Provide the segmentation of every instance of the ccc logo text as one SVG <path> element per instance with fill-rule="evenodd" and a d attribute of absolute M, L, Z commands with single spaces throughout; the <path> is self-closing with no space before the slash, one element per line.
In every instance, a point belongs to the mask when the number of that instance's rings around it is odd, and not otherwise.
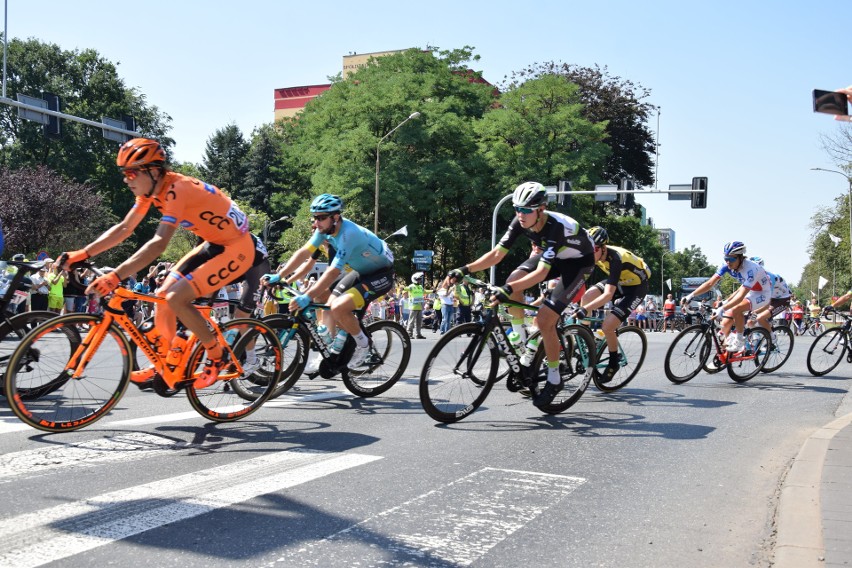
<path fill-rule="evenodd" d="M 200 214 L 199 218 L 207 222 L 211 225 L 215 226 L 220 229 L 225 229 L 231 224 L 230 220 L 223 216 L 214 214 L 212 211 L 205 211 Z"/>
<path fill-rule="evenodd" d="M 212 286 L 217 286 L 230 281 L 232 274 L 239 268 L 239 264 L 235 261 L 231 260 L 227 266 L 220 269 L 216 272 L 208 276 L 207 283 Z"/>

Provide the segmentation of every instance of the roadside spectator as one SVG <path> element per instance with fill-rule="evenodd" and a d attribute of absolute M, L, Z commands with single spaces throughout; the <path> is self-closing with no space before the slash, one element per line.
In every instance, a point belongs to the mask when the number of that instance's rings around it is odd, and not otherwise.
<path fill-rule="evenodd" d="M 644 304 L 640 303 L 636 308 L 635 312 L 635 316 L 636 322 L 639 328 L 644 330 L 647 329 L 647 317 L 645 313 L 645 308 Z"/>
<path fill-rule="evenodd" d="M 51 266 L 46 278 L 47 283 L 49 287 L 48 300 L 48 310 L 57 313 L 61 312 L 65 304 L 64 296 L 65 272 L 60 269 L 55 261 Z"/>
<path fill-rule="evenodd" d="M 448 276 L 442 282 L 438 290 L 436 291 L 441 304 L 441 311 L 442 311 L 440 332 L 442 336 L 453 326 L 455 309 L 454 302 L 454 287 L 456 279 Z"/>
<path fill-rule="evenodd" d="M 47 281 L 48 270 L 48 266 L 55 261 L 52 259 L 46 259 L 43 267 L 37 272 L 30 276 L 32 282 L 31 297 L 31 309 L 34 311 L 43 311 L 48 309 L 48 303 L 49 285 Z"/>
<path fill-rule="evenodd" d="M 798 334 L 804 333 L 803 319 L 804 315 L 804 309 L 800 301 L 796 300 L 792 307 L 792 322 L 795 327 L 794 331 Z"/>
<path fill-rule="evenodd" d="M 667 332 L 667 327 L 670 327 L 672 333 L 675 333 L 675 328 L 674 326 L 675 322 L 676 304 L 673 299 L 671 293 L 669 293 L 666 298 L 663 309 L 663 317 L 664 315 L 662 330 L 663 334 Z"/>

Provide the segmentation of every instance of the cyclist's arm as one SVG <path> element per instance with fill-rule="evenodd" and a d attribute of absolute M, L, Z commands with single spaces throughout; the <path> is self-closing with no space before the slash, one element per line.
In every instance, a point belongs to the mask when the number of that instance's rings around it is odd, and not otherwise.
<path fill-rule="evenodd" d="M 841 305 L 848 301 L 852 296 L 852 291 L 850 291 L 839 298 L 830 304 L 832 308 L 836 308 L 836 307 Z"/>
<path fill-rule="evenodd" d="M 321 292 L 329 290 L 334 282 L 341 272 L 341 270 L 334 267 L 328 266 L 320 278 L 304 292 L 310 297 L 312 301 L 316 299 L 317 295 Z"/>
<path fill-rule="evenodd" d="M 722 305 L 721 307 L 726 310 L 734 307 L 740 303 L 744 299 L 746 295 L 751 289 L 745 286 L 746 285 L 741 285 Z"/>
<path fill-rule="evenodd" d="M 297 281 L 303 279 L 316 264 L 316 260 L 312 257 L 310 257 L 300 265 L 293 274 L 287 277 L 285 281 L 288 284 L 292 284 Z"/>
<path fill-rule="evenodd" d="M 309 245 L 305 245 L 297 250 L 284 266 L 276 272 L 283 277 L 287 276 L 299 267 L 306 261 L 311 258 L 313 250 Z"/>
<path fill-rule="evenodd" d="M 546 279 L 551 267 L 544 263 L 540 263 L 535 270 L 518 279 L 511 282 L 512 289 L 516 291 L 523 291 L 536 285 Z"/>
<path fill-rule="evenodd" d="M 693 291 L 691 293 L 692 297 L 697 296 L 709 290 L 717 283 L 721 280 L 721 276 L 715 274 L 706 281 L 700 285 Z"/>
<path fill-rule="evenodd" d="M 614 284 L 607 283 L 602 294 L 593 300 L 581 306 L 590 312 L 603 306 L 614 297 L 615 292 L 617 288 Z"/>
<path fill-rule="evenodd" d="M 154 237 L 147 242 L 135 253 L 128 259 L 116 268 L 116 272 L 120 279 L 124 279 L 136 273 L 152 263 L 165 251 L 173 235 L 177 229 L 177 225 L 161 223 L 158 227 Z"/>
<path fill-rule="evenodd" d="M 94 241 L 83 248 L 88 252 L 89 256 L 95 256 L 116 246 L 128 238 L 139 224 L 145 216 L 150 206 L 150 201 L 141 201 L 137 200 L 136 204 L 130 210 L 122 221 L 106 231 Z"/>

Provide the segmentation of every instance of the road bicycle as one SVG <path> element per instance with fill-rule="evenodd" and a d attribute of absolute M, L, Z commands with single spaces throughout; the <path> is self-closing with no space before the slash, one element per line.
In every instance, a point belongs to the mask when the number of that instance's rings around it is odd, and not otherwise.
<path fill-rule="evenodd" d="M 816 338 L 809 349 L 807 357 L 807 367 L 810 373 L 815 376 L 822 376 L 833 370 L 845 357 L 847 362 L 852 363 L 852 350 L 850 344 L 852 325 L 852 319 L 849 315 L 838 312 L 830 307 L 825 307 L 823 314 L 834 312 L 843 319 L 843 323 L 838 327 L 828 329 Z"/>
<path fill-rule="evenodd" d="M 497 304 L 483 305 L 482 321 L 457 325 L 444 334 L 429 353 L 420 376 L 419 393 L 422 406 L 429 416 L 442 423 L 451 423 L 464 419 L 482 405 L 496 382 L 505 377 L 507 389 L 511 392 L 529 391 L 534 395 L 538 390 L 538 385 L 546 380 L 547 370 L 543 343 L 539 343 L 528 367 L 521 364 L 522 346 L 512 346 L 508 336 L 509 325 L 501 320 L 497 312 Z M 561 317 L 556 326 L 560 345 L 560 373 L 564 386 L 551 403 L 540 409 L 546 413 L 555 414 L 567 410 L 581 398 L 593 376 L 595 367 L 595 340 L 587 327 L 576 324 L 567 324 Z M 492 293 L 497 289 L 483 281 L 468 276 L 464 278 L 473 285 L 486 287 Z M 516 302 L 503 302 L 506 306 L 523 308 L 535 311 L 538 307 Z M 509 372 L 497 375 L 501 357 L 505 358 Z"/>
<path fill-rule="evenodd" d="M 643 364 L 647 351 L 647 337 L 644 331 L 633 325 L 621 325 L 616 331 L 618 344 L 619 364 L 619 369 L 609 382 L 603 382 L 603 373 L 609 364 L 610 354 L 603 331 L 599 328 L 592 332 L 595 342 L 596 363 L 593 381 L 596 387 L 603 392 L 614 392 L 624 387 L 634 379 Z M 562 316 L 566 323 L 574 323 L 570 306 Z M 581 322 L 591 324 L 603 322 L 602 318 L 586 318 Z"/>
<path fill-rule="evenodd" d="M 796 335 L 802 335 L 809 334 L 812 336 L 817 336 L 824 332 L 826 328 L 819 317 L 806 316 L 801 329 L 797 326 L 794 325 L 794 331 Z"/>
<path fill-rule="evenodd" d="M 349 367 L 349 362 L 355 350 L 355 341 L 350 335 L 339 354 L 332 353 L 328 344 L 320 338 L 315 312 L 330 309 L 327 304 L 311 303 L 304 309 L 294 314 L 289 313 L 287 305 L 292 298 L 299 294 L 298 290 L 289 286 L 277 285 L 283 294 L 279 306 L 279 313 L 264 317 L 263 321 L 277 332 L 283 351 L 285 369 L 279 384 L 271 397 L 277 397 L 293 387 L 303 374 L 311 346 L 323 356 L 317 375 L 308 375 L 312 379 L 318 376 L 327 379 L 340 375 L 345 386 L 351 393 L 364 398 L 380 395 L 390 389 L 401 377 L 407 368 L 411 353 L 411 344 L 409 336 L 401 325 L 390 320 L 377 320 L 367 323 L 369 303 L 355 312 L 361 327 L 370 340 L 370 354 L 364 364 L 358 367 Z"/>
<path fill-rule="evenodd" d="M 776 323 L 772 325 L 771 344 L 765 363 L 759 372 L 766 373 L 774 372 L 784 365 L 791 355 L 794 344 L 794 334 L 792 329 L 787 325 L 783 323 Z M 713 374 L 721 371 L 724 366 L 717 358 L 713 357 L 707 360 L 703 366 L 703 370 L 709 374 Z M 747 329 L 757 325 L 754 318 L 754 314 L 750 314 L 747 324 Z"/>
<path fill-rule="evenodd" d="M 127 389 L 134 366 L 130 347 L 132 343 L 150 360 L 156 372 L 146 383 L 135 383 L 141 390 L 151 390 L 162 396 L 172 396 L 181 390 L 185 391 L 192 407 L 201 415 L 215 422 L 228 422 L 244 418 L 260 408 L 273 392 L 281 371 L 281 349 L 275 331 L 261 321 L 250 319 L 236 319 L 219 326 L 211 318 L 212 308 L 197 306 L 200 313 L 225 349 L 229 362 L 212 386 L 197 389 L 193 383 L 201 375 L 207 352 L 193 334 L 188 332 L 183 349 L 172 349 L 167 357 L 158 354 L 157 343 L 160 339 L 155 328 L 143 333 L 120 306 L 124 300 L 140 300 L 163 306 L 166 299 L 119 288 L 111 296 L 102 299 L 103 315 L 73 313 L 51 319 L 27 334 L 12 354 L 5 377 L 6 400 L 17 417 L 34 428 L 49 432 L 68 432 L 88 426 L 108 413 L 119 401 Z M 264 345 L 265 366 L 274 370 L 266 379 L 245 371 L 245 346 L 253 341 Z M 235 392 L 237 388 L 254 391 L 257 397 L 248 402 Z M 232 346 L 225 341 L 224 332 L 236 331 L 237 337 Z M 91 265 L 84 263 L 83 268 L 94 269 Z M 68 339 L 80 336 L 79 342 Z M 76 269 L 71 275 L 80 277 Z"/>
<path fill-rule="evenodd" d="M 742 351 L 735 353 L 727 351 L 720 336 L 720 328 L 715 317 L 710 320 L 687 327 L 675 337 L 666 354 L 664 364 L 664 370 L 668 379 L 675 384 L 681 384 L 694 378 L 705 366 L 712 356 L 712 372 L 726 368 L 731 379 L 739 383 L 745 382 L 757 375 L 767 362 L 771 347 L 771 338 L 769 332 L 760 327 L 746 329 L 744 335 L 745 347 Z"/>
<path fill-rule="evenodd" d="M 4 374 L 9 359 L 21 340 L 28 332 L 42 323 L 57 316 L 55 312 L 38 310 L 14 314 L 18 307 L 26 301 L 28 285 L 24 279 L 31 273 L 37 272 L 44 266 L 43 262 L 30 263 L 13 261 L 0 262 L 0 274 L 7 275 L 0 279 L 0 374 Z M 7 271 L 7 265 L 16 267 L 17 271 L 10 275 Z M 74 334 L 69 337 L 70 341 L 79 340 L 79 334 Z M 5 396 L 5 387 L 0 383 L 0 395 Z M 29 397 L 28 393 L 21 391 L 20 396 Z"/>

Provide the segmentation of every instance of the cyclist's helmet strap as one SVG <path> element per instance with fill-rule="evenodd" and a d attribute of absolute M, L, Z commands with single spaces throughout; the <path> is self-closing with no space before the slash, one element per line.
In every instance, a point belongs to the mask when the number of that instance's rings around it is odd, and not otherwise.
<path fill-rule="evenodd" d="M 547 199 L 547 192 L 543 185 L 537 182 L 524 182 L 515 188 L 512 199 L 513 206 L 520 207 L 537 207 L 545 203 Z"/>

